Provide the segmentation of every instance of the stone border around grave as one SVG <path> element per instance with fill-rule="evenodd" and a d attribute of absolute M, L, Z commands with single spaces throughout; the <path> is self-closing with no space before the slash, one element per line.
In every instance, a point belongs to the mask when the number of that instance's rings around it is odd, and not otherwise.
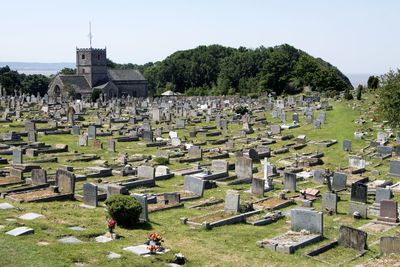
<path fill-rule="evenodd" d="M 325 264 L 332 265 L 341 265 L 346 264 L 360 257 L 361 257 L 369 251 L 367 250 L 363 250 L 357 255 L 349 259 L 346 259 L 345 261 L 338 264 L 335 264 L 331 263 L 315 258 L 315 256 L 317 256 L 339 245 L 338 242 L 338 240 L 336 240 L 329 242 L 329 243 L 317 248 L 305 253 L 304 256 L 320 262 Z"/>
<path fill-rule="evenodd" d="M 279 204 L 271 208 L 271 210 L 276 210 L 285 208 L 291 205 L 294 205 L 295 203 L 296 202 L 292 199 L 288 200 L 286 200 L 286 202 Z M 269 197 L 256 201 L 252 203 L 253 205 L 267 200 L 273 198 L 273 196 Z M 269 209 L 264 209 L 267 210 Z"/>
<path fill-rule="evenodd" d="M 255 244 L 259 244 L 263 246 L 263 247 L 273 251 L 277 251 L 282 252 L 288 254 L 292 254 L 298 249 L 320 241 L 323 240 L 323 235 L 313 234 L 309 238 L 303 241 L 298 242 L 291 245 L 287 245 L 283 246 L 275 243 L 264 244 L 262 242 L 264 241 L 259 241 Z M 282 237 L 286 236 L 289 233 L 284 233 L 286 234 L 283 234 L 268 240 L 268 241 L 272 241 L 277 240 Z"/>
<path fill-rule="evenodd" d="M 13 196 L 7 195 L 4 198 L 18 203 L 27 203 L 42 202 L 57 201 L 74 200 L 74 194 L 72 193 L 67 193 L 69 194 L 64 194 L 53 196 L 41 198 L 39 198 L 31 200 L 24 200 L 11 197 Z M 17 194 L 22 194 L 26 192 L 21 192 Z"/>
<path fill-rule="evenodd" d="M 155 212 L 168 210 L 170 209 L 183 207 L 185 205 L 182 203 L 176 203 L 178 204 L 171 205 L 167 207 L 161 208 L 154 210 L 150 210 L 149 208 L 148 213 L 153 213 Z"/>

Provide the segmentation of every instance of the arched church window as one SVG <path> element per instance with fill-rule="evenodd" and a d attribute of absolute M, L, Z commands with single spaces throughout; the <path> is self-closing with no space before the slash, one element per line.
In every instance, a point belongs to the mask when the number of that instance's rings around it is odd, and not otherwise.
<path fill-rule="evenodd" d="M 85 59 L 85 55 L 83 53 L 82 55 L 82 59 Z"/>

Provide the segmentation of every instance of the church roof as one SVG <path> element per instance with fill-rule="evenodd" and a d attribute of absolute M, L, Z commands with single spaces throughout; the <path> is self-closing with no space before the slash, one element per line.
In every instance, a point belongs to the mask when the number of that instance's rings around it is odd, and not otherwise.
<path fill-rule="evenodd" d="M 64 85 L 67 83 L 71 84 L 71 85 L 80 89 L 81 90 L 91 90 L 91 88 L 85 77 L 81 75 L 59 75 L 60 80 L 61 80 Z"/>
<path fill-rule="evenodd" d="M 110 69 L 108 69 L 108 73 L 111 80 L 116 81 L 120 81 L 139 80 L 146 80 L 139 70 L 128 69 L 124 70 Z"/>

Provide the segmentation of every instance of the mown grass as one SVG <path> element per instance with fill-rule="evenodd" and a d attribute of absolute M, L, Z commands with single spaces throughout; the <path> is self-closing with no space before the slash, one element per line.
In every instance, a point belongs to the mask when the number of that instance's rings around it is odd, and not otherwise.
<path fill-rule="evenodd" d="M 103 206 L 91 210 L 79 208 L 80 201 L 70 201 L 46 203 L 32 203 L 14 204 L 18 209 L 0 211 L 0 225 L 4 225 L 5 229 L 0 229 L 0 266 L 73 266 L 77 263 L 82 263 L 88 266 L 163 266 L 172 259 L 174 253 L 181 252 L 187 258 L 187 266 L 319 266 L 323 264 L 303 256 L 305 252 L 337 239 L 340 225 L 344 224 L 353 227 L 360 227 L 370 220 L 356 220 L 347 215 L 350 196 L 342 193 L 338 208 L 338 214 L 334 216 L 324 215 L 324 240 L 296 251 L 292 256 L 257 247 L 256 241 L 274 237 L 284 233 L 290 229 L 290 225 L 285 221 L 291 218 L 282 219 L 269 225 L 257 227 L 245 224 L 228 225 L 210 230 L 196 229 L 180 224 L 179 218 L 183 217 L 192 218 L 207 214 L 210 209 L 187 209 L 197 201 L 186 202 L 185 208 L 173 209 L 149 214 L 151 222 L 132 229 L 124 229 L 117 226 L 116 230 L 123 238 L 107 243 L 95 243 L 92 238 L 107 232 L 106 213 Z M 324 152 L 324 168 L 346 167 L 348 163 L 348 153 L 342 151 L 342 140 L 347 139 L 352 140 L 352 154 L 359 154 L 359 150 L 369 143 L 364 140 L 353 139 L 353 132 L 361 127 L 354 122 L 360 118 L 360 108 L 364 117 L 373 117 L 364 112 L 372 99 L 365 95 L 366 99 L 358 108 L 351 108 L 348 102 L 329 102 L 334 105 L 333 111 L 327 111 L 326 121 L 321 130 L 313 130 L 313 124 L 307 125 L 304 118 L 300 115 L 302 127 L 290 130 L 284 130 L 282 134 L 306 135 L 308 140 L 317 140 L 336 139 L 339 143 L 328 148 L 323 148 L 311 144 L 297 153 L 317 151 Z M 119 152 L 126 151 L 131 155 L 135 154 L 154 155 L 158 148 L 146 148 L 137 146 L 135 142 L 117 143 L 115 153 L 93 149 L 91 139 L 88 147 L 77 147 L 78 138 L 71 135 L 38 135 L 38 141 L 53 145 L 59 143 L 68 144 L 70 152 L 75 151 L 97 154 L 110 163 L 114 164 Z M 170 248 L 172 252 L 159 256 L 143 258 L 123 250 L 124 247 L 143 243 L 150 232 L 157 232 L 165 238 L 165 247 Z M 379 254 L 379 245 L 370 245 L 382 235 L 398 235 L 396 228 L 384 233 L 369 233 L 368 239 L 369 253 L 347 265 L 352 266 Z M 250 185 L 222 186 L 205 191 L 204 199 L 212 197 L 224 200 L 226 189 L 239 189 L 243 200 L 252 198 L 242 189 L 248 189 Z M 176 176 L 171 179 L 157 182 L 157 186 L 150 190 L 155 193 L 181 190 L 177 185 L 183 183 L 183 176 Z M 50 172 L 55 172 L 57 164 L 72 165 L 77 169 L 96 165 L 92 162 L 72 163 L 65 162 L 68 157 L 59 157 L 59 162 L 40 164 Z M 35 234 L 18 237 L 7 236 L 3 233 L 20 225 L 20 223 L 35 229 Z M 15 218 L 27 212 L 36 212 L 44 215 L 44 218 L 30 221 L 9 222 L 6 218 Z M 349 253 L 345 253 L 339 248 L 326 254 L 338 263 L 348 259 Z M 57 240 L 66 236 L 74 236 L 83 241 L 83 244 L 61 244 Z M 11 130 L 23 130 L 23 123 L 15 122 L 6 127 L 0 127 L 0 132 Z M 382 171 L 378 179 L 385 179 L 388 171 L 388 160 L 376 169 Z M 191 166 L 172 161 L 169 166 L 171 170 Z M 293 155 L 292 151 L 289 153 L 271 157 L 270 161 L 274 163 L 279 159 Z M 241 125 L 229 125 L 229 131 L 223 133 L 231 137 L 232 131 L 241 129 Z M 106 257 L 110 251 L 120 254 L 123 258 L 110 260 Z M 381 161 L 369 160 L 366 176 L 369 176 L 373 166 Z M 183 130 L 178 130 L 179 137 L 188 136 L 188 131 L 194 127 L 190 126 Z M 274 150 L 292 141 L 279 141 L 271 146 Z M 362 128 L 374 128 L 372 135 L 376 136 L 377 130 L 369 120 Z M 80 232 L 69 230 L 69 226 L 79 226 L 88 230 Z M 271 119 L 271 112 L 265 112 L 268 121 L 273 124 L 278 123 L 278 119 Z M 317 211 L 322 209 L 321 199 L 314 201 L 314 207 Z M 316 186 L 309 182 L 298 186 L 298 190 Z M 277 191 L 265 193 L 270 197 L 282 188 L 282 184 L 276 184 Z M 196 141 L 222 138 L 218 137 L 207 138 L 199 136 Z M 58 156 L 54 155 L 41 155 L 35 158 L 49 158 Z M 236 148 L 247 148 L 251 145 L 237 144 Z M 108 137 L 99 137 L 105 146 Z M 77 182 L 78 193 L 84 182 Z M 143 188 L 137 188 L 130 192 L 139 192 Z M 320 187 L 321 193 L 326 191 L 326 187 Z M 47 242 L 49 245 L 40 245 L 39 242 Z M 262 164 L 255 164 L 260 171 Z M 200 125 L 213 125 L 204 122 Z M 47 126 L 38 124 L 38 128 Z M 12 156 L 3 156 L 10 160 Z M 397 193 L 394 199 L 399 200 Z M 233 157 L 228 160 L 234 162 Z M 287 117 L 292 118 L 289 112 Z"/>

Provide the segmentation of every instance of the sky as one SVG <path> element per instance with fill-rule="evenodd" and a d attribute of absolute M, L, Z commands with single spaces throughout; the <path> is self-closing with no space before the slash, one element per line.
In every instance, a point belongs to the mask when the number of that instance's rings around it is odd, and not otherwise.
<path fill-rule="evenodd" d="M 107 57 L 118 63 L 134 63 L 139 64 L 160 61 L 176 51 L 194 48 L 200 45 L 218 44 L 237 48 L 241 46 L 251 48 L 275 46 L 286 43 L 304 51 L 313 56 L 322 58 L 346 73 L 359 73 L 382 74 L 400 67 L 400 55 L 398 48 L 400 41 L 400 34 L 398 34 L 400 1 L 356 0 L 263 0 L 149 0 L 145 1 L 99 0 L 69 0 L 65 1 L 51 0 L 0 0 L 0 62 L 75 62 L 75 48 L 89 47 L 89 21 L 92 25 L 93 47 L 100 48 L 107 47 Z"/>

